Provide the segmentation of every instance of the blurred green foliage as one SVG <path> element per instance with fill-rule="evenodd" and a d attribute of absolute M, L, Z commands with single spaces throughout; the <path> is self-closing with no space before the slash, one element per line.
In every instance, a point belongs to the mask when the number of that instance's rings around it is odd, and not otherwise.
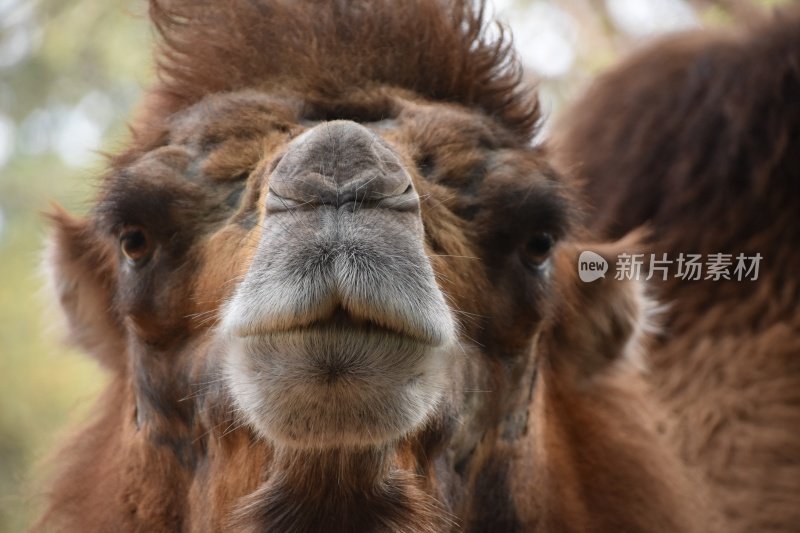
<path fill-rule="evenodd" d="M 53 305 L 42 294 L 43 279 L 39 266 L 46 229 L 41 214 L 54 199 L 75 213 L 86 212 L 93 182 L 103 165 L 100 156 L 87 156 L 86 147 L 111 149 L 126 137 L 124 121 L 142 88 L 152 76 L 150 62 L 152 36 L 145 19 L 146 2 L 141 0 L 0 0 L 0 532 L 23 531 L 36 514 L 39 496 L 33 473 L 67 429 L 85 416 L 105 379 L 94 361 L 62 346 L 53 330 Z M 531 21 L 549 14 L 556 23 L 568 17 L 565 42 L 572 43 L 575 59 L 565 74 L 544 80 L 541 87 L 546 97 L 560 105 L 599 69 L 611 63 L 636 40 L 615 30 L 600 2 L 581 0 L 496 0 L 497 4 L 515 13 L 540 8 Z M 756 6 L 770 6 L 787 0 L 741 0 L 713 1 L 695 0 L 696 14 L 701 24 L 723 25 L 747 15 Z M 682 3 L 686 0 L 658 0 Z"/>
<path fill-rule="evenodd" d="M 0 61 L 15 62 L 0 69 L 0 116 L 14 127 L 13 151 L 0 166 L 0 532 L 23 531 L 35 517 L 41 499 L 35 479 L 47 475 L 46 459 L 68 428 L 83 419 L 106 379 L 96 363 L 61 344 L 54 307 L 42 288 L 44 284 L 40 263 L 46 229 L 42 215 L 52 201 L 57 201 L 73 212 L 85 212 L 94 177 L 98 176 L 102 157 L 89 154 L 88 165 L 68 166 L 53 147 L 70 133 L 72 112 L 88 94 L 102 95 L 83 106 L 90 118 L 95 110 L 91 104 L 100 101 L 108 118 L 93 126 L 106 142 L 94 148 L 109 149 L 125 135 L 124 120 L 140 89 L 148 79 L 151 35 L 144 16 L 145 2 L 118 0 L 44 0 L 37 2 L 0 0 Z"/>
<path fill-rule="evenodd" d="M 44 231 L 39 213 L 49 197 L 85 195 L 85 184 L 76 173 L 65 173 L 61 162 L 53 156 L 38 160 L 23 160 L 6 167 L 0 186 L 0 196 L 6 220 L 0 247 L 0 531 L 20 531 L 30 517 L 34 501 L 35 489 L 29 481 L 32 466 L 38 462 L 51 447 L 57 433 L 71 414 L 78 415 L 85 409 L 85 404 L 99 389 L 103 379 L 96 365 L 87 359 L 63 348 L 57 341 L 57 335 L 47 335 L 48 325 L 39 263 Z"/>

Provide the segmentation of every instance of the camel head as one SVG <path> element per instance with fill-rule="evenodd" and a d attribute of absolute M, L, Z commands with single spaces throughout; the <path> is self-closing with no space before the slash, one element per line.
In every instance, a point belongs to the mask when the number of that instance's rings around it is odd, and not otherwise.
<path fill-rule="evenodd" d="M 537 523 L 579 510 L 571 483 L 585 478 L 599 484 L 609 472 L 584 471 L 592 461 L 570 466 L 571 430 L 589 432 L 579 452 L 614 456 L 630 435 L 647 435 L 646 420 L 626 412 L 638 392 L 608 376 L 628 372 L 625 361 L 635 348 L 645 303 L 637 284 L 605 280 L 583 285 L 576 277 L 579 230 L 576 201 L 541 149 L 530 144 L 540 117 L 533 90 L 520 81 L 520 70 L 502 32 L 491 36 L 481 8 L 457 1 L 447 8 L 436 2 L 235 2 L 216 4 L 152 1 L 151 15 L 160 33 L 159 80 L 144 96 L 126 149 L 111 157 L 93 208 L 84 219 L 56 210 L 48 262 L 73 341 L 96 356 L 113 376 L 100 416 L 71 454 L 78 459 L 57 487 L 52 510 L 81 525 L 173 529 L 189 523 L 246 530 L 393 529 L 411 531 Z M 619 477 L 647 476 L 655 466 L 631 467 L 646 448 L 638 444 L 620 459 Z M 93 487 L 83 512 L 69 489 L 77 477 Z M 586 489 L 604 510 L 625 507 L 615 494 Z M 603 428 L 634 417 L 625 431 Z"/>

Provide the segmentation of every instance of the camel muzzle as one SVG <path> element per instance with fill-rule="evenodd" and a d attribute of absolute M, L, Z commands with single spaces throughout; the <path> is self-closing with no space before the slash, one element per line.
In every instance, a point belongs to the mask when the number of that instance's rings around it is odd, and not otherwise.
<path fill-rule="evenodd" d="M 377 443 L 400 436 L 422 422 L 438 401 L 455 335 L 454 321 L 425 252 L 419 197 L 399 156 L 384 139 L 352 121 L 335 121 L 316 126 L 294 140 L 269 176 L 259 243 L 247 273 L 226 309 L 222 328 L 230 338 L 229 384 L 240 407 L 267 438 L 296 446 L 330 446 L 369 441 Z"/>

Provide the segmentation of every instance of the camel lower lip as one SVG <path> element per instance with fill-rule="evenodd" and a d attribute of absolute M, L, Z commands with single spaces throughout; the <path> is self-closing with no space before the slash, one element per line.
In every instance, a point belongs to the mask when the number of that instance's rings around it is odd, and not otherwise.
<path fill-rule="evenodd" d="M 284 369 L 291 366 L 299 372 L 313 373 L 318 369 L 338 368 L 343 371 L 350 370 L 367 379 L 371 374 L 379 375 L 386 366 L 392 366 L 402 359 L 410 363 L 425 357 L 434 347 L 413 337 L 384 328 L 370 325 L 360 327 L 344 326 L 340 324 L 324 324 L 284 330 L 271 330 L 239 337 L 239 341 L 244 350 L 253 358 L 269 358 L 276 369 Z"/>

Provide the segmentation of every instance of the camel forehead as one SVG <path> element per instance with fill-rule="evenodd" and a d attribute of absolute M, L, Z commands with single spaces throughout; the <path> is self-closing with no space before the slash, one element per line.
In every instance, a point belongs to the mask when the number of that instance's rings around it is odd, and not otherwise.
<path fill-rule="evenodd" d="M 418 130 L 415 136 L 406 135 L 397 139 L 400 143 L 454 143 L 459 141 L 478 147 L 494 148 L 514 145 L 515 139 L 489 117 L 456 104 L 448 103 L 433 103 L 414 99 L 404 91 L 378 91 L 379 98 L 365 92 L 326 102 L 308 101 L 298 96 L 278 96 L 249 90 L 233 93 L 211 95 L 172 116 L 167 122 L 168 142 L 172 144 L 191 145 L 207 149 L 218 148 L 221 143 L 231 139 L 244 140 L 258 138 L 274 132 L 290 133 L 292 137 L 305 129 L 327 120 L 344 119 L 361 123 L 381 135 L 394 130 Z"/>

